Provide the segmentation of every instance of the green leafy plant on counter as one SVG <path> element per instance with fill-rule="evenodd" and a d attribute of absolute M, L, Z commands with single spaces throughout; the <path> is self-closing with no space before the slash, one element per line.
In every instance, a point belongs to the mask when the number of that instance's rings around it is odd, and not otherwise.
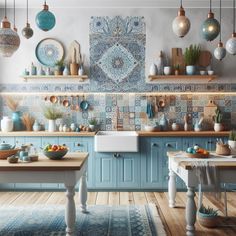
<path fill-rule="evenodd" d="M 94 125 L 95 127 L 98 123 L 98 122 L 96 118 L 92 118 L 88 120 L 89 125 Z"/>
<path fill-rule="evenodd" d="M 44 107 L 43 108 L 43 114 L 46 119 L 51 120 L 55 120 L 63 117 L 63 112 L 59 111 L 57 107 L 54 105 L 49 105 Z"/>
<path fill-rule="evenodd" d="M 64 60 L 62 59 L 57 61 L 56 61 L 55 65 L 58 70 L 63 70 L 65 63 L 64 65 Z"/>
<path fill-rule="evenodd" d="M 215 114 L 214 119 L 215 123 L 222 123 L 223 117 L 223 115 L 219 109 L 218 108 L 215 110 Z"/>
<path fill-rule="evenodd" d="M 200 208 L 199 207 L 199 212 L 206 215 L 213 216 L 218 216 L 218 210 L 216 210 L 208 206 L 207 208 L 202 204 Z"/>
<path fill-rule="evenodd" d="M 236 141 L 236 131 L 235 130 L 231 130 L 233 131 L 230 131 L 229 136 L 229 140 Z"/>
<path fill-rule="evenodd" d="M 185 49 L 184 56 L 184 60 L 186 65 L 196 65 L 198 60 L 200 56 L 200 46 L 198 45 L 192 45 L 192 44 L 187 48 Z"/>

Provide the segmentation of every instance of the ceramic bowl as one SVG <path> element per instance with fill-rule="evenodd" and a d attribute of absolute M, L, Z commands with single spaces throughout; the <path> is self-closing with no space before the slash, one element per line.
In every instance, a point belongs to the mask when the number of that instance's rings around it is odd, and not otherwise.
<path fill-rule="evenodd" d="M 206 71 L 202 70 L 200 70 L 200 75 L 206 75 L 208 73 Z"/>
<path fill-rule="evenodd" d="M 144 130 L 148 132 L 153 132 L 158 131 L 161 129 L 157 126 L 145 125 L 144 128 Z"/>
<path fill-rule="evenodd" d="M 212 70 L 208 70 L 208 75 L 213 75 L 214 73 L 214 71 Z"/>
<path fill-rule="evenodd" d="M 43 151 L 43 154 L 47 157 L 52 160 L 59 160 L 61 159 L 65 156 L 68 151 L 68 149 L 63 149 L 65 150 L 55 151 Z"/>

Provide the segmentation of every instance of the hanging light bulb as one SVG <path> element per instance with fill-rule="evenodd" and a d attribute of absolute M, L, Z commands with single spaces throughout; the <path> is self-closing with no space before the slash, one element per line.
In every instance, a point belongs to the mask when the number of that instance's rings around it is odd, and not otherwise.
<path fill-rule="evenodd" d="M 29 22 L 28 21 L 28 0 L 27 1 L 27 6 L 26 10 L 27 14 L 27 18 L 26 27 L 25 26 L 22 30 L 22 35 L 27 39 L 31 38 L 33 35 L 33 30 L 30 26 Z"/>
<path fill-rule="evenodd" d="M 222 9 L 221 4 L 221 0 L 220 1 L 220 39 L 218 45 L 218 46 L 214 51 L 214 55 L 216 59 L 221 61 L 226 55 L 226 49 L 225 49 L 221 40 L 221 30 L 222 26 L 221 19 L 222 18 L 221 13 Z"/>
<path fill-rule="evenodd" d="M 173 32 L 179 37 L 184 37 L 189 31 L 191 24 L 189 20 L 185 15 L 185 13 L 184 9 L 182 5 L 182 0 L 181 0 L 181 4 L 178 12 L 178 16 L 173 20 L 172 25 Z"/>
<path fill-rule="evenodd" d="M 5 14 L 4 18 L 1 23 L 0 34 L 0 55 L 2 55 L 4 57 L 9 57 L 18 49 L 20 44 L 20 40 L 18 35 L 15 31 L 11 29 L 11 25 L 7 18 L 6 10 L 7 8 L 7 1 L 5 0 Z"/>
<path fill-rule="evenodd" d="M 236 55 L 236 31 L 235 24 L 236 26 L 235 11 L 236 11 L 235 4 L 235 0 L 233 0 L 233 31 L 232 36 L 226 43 L 226 49 L 228 52 L 229 53 L 233 55 Z"/>
<path fill-rule="evenodd" d="M 48 31 L 52 29 L 55 25 L 56 21 L 54 14 L 49 11 L 49 8 L 45 1 L 43 6 L 43 10 L 39 12 L 36 16 L 36 23 L 38 27 L 44 31 Z"/>
<path fill-rule="evenodd" d="M 208 17 L 203 23 L 201 27 L 201 29 L 202 37 L 208 41 L 212 41 L 213 40 L 219 35 L 220 29 L 220 25 L 218 21 L 214 18 L 214 13 L 212 12 L 211 5 L 211 0 L 210 1 L 210 12 L 208 13 Z"/>

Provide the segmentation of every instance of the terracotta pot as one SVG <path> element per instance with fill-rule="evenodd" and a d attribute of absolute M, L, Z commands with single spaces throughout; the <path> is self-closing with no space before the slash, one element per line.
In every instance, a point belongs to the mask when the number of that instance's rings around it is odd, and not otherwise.
<path fill-rule="evenodd" d="M 218 220 L 218 216 L 212 216 L 198 212 L 198 222 L 203 226 L 209 228 L 214 228 L 219 224 Z"/>
<path fill-rule="evenodd" d="M 78 75 L 78 64 L 76 63 L 71 63 L 70 66 L 70 71 L 71 75 Z"/>

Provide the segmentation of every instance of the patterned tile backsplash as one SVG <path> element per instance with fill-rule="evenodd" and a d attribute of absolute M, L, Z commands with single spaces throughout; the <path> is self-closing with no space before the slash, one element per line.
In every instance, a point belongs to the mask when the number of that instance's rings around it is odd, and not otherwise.
<path fill-rule="evenodd" d="M 112 130 L 113 125 L 113 121 L 117 119 L 119 126 L 126 130 L 143 130 L 146 124 L 155 125 L 165 113 L 170 124 L 174 122 L 183 124 L 184 115 L 188 113 L 191 114 L 193 124 L 198 120 L 204 111 L 204 107 L 208 102 L 210 100 L 214 100 L 215 103 L 223 113 L 224 123 L 228 129 L 232 128 L 236 128 L 236 96 L 220 95 L 189 95 L 191 94 L 181 95 L 155 96 L 148 97 L 140 94 L 128 93 L 130 94 L 89 94 L 85 97 L 90 105 L 90 109 L 87 111 L 75 111 L 70 108 L 66 108 L 59 104 L 57 106 L 64 112 L 63 123 L 69 125 L 73 122 L 78 125 L 82 124 L 87 125 L 89 118 L 96 117 L 99 122 L 101 130 Z M 42 114 L 42 107 L 46 105 L 50 101 L 45 101 L 45 96 L 23 95 L 15 96 L 15 98 L 20 100 L 19 111 L 30 113 L 41 123 L 47 125 L 46 121 Z M 162 101 L 166 102 L 164 107 L 159 106 L 158 109 L 153 118 L 149 119 L 146 113 L 148 103 L 155 105 L 156 103 L 161 105 Z M 11 112 L 6 105 L 4 97 L 1 97 L 0 101 L 1 111 L 0 115 L 11 115 Z M 71 103 L 76 104 L 84 99 L 81 97 L 68 98 Z M 213 127 L 206 126 L 206 131 Z M 60 97 L 60 102 L 66 97 Z M 117 113 L 117 106 L 118 108 L 118 116 Z"/>

